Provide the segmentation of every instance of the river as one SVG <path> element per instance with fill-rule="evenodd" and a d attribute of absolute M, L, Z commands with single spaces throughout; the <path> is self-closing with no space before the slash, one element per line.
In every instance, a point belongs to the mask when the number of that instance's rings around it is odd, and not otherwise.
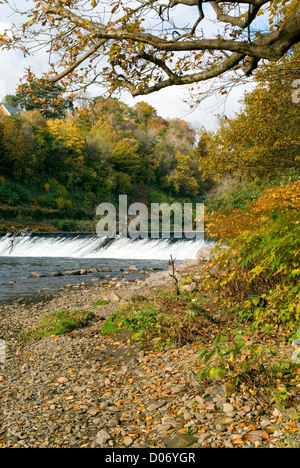
<path fill-rule="evenodd" d="M 74 233 L 34 233 L 15 236 L 8 234 L 0 234 L 0 303 L 7 302 L 13 299 L 23 299 L 50 294 L 58 290 L 67 284 L 86 283 L 91 283 L 96 280 L 103 281 L 113 277 L 121 279 L 125 277 L 132 280 L 146 276 L 146 270 L 166 270 L 169 265 L 170 255 L 180 263 L 185 259 L 195 259 L 197 250 L 208 243 L 201 240 L 175 239 L 132 239 L 128 238 L 104 239 L 92 234 Z M 88 272 L 84 275 L 67 275 L 66 271 L 83 269 Z M 46 276 L 38 278 L 29 278 L 30 272 L 37 272 Z M 137 267 L 138 271 L 131 271 L 124 275 L 133 264 Z M 60 272 L 63 276 L 49 277 L 53 272 Z M 109 271 L 98 271 L 106 267 Z"/>

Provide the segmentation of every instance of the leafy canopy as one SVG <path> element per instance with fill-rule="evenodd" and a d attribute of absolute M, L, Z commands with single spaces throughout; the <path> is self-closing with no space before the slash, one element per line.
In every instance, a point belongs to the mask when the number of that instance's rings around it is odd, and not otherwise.
<path fill-rule="evenodd" d="M 30 9 L 22 9 L 8 0 L 0 0 L 0 12 L 2 4 L 11 7 L 20 26 L 7 31 L 0 35 L 0 49 L 20 48 L 25 54 L 32 54 L 44 48 L 49 55 L 49 68 L 42 78 L 54 83 L 60 82 L 64 89 L 84 88 L 92 83 L 104 86 L 111 93 L 126 87 L 134 96 L 154 92 L 173 85 L 189 85 L 223 76 L 235 79 L 244 75 L 249 76 L 262 59 L 277 61 L 300 39 L 300 5 L 298 0 L 241 0 L 231 2 L 200 0 L 170 0 L 163 3 L 151 0 L 139 0 L 134 2 L 89 0 L 32 0 Z M 28 69 L 28 79 L 33 77 Z"/>

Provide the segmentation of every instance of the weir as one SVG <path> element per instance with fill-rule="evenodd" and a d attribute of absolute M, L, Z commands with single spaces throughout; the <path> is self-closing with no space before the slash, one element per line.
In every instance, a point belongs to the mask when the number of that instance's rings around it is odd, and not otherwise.
<path fill-rule="evenodd" d="M 111 239 L 104 237 L 100 238 L 96 235 L 92 233 L 35 233 L 15 236 L 11 234 L 4 233 L 0 235 L 0 257 L 26 257 L 79 258 L 86 259 L 93 258 L 106 259 L 169 260 L 171 255 L 177 260 L 192 259 L 196 259 L 196 253 L 202 246 L 212 244 L 212 242 L 206 240 L 188 239 L 183 238 L 179 239 L 172 237 L 168 239 L 163 238 L 157 239 L 145 238 L 147 239 L 134 239 L 122 237 Z"/>

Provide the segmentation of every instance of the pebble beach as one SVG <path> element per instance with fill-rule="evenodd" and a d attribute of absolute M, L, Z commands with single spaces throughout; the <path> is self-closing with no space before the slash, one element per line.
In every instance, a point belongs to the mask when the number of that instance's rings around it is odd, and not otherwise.
<path fill-rule="evenodd" d="M 102 336 L 101 327 L 106 318 L 117 308 L 120 302 L 129 300 L 141 294 L 146 298 L 161 287 L 172 287 L 172 279 L 168 272 L 152 273 L 147 279 L 106 284 L 84 284 L 68 285 L 45 300 L 24 303 L 17 301 L 0 306 L 0 337 L 6 345 L 6 358 L 0 365 L 0 448 L 190 448 L 279 448 L 291 445 L 300 447 L 300 403 L 287 409 L 267 405 L 242 389 L 238 391 L 227 383 L 204 388 L 197 378 L 199 345 L 196 341 L 180 346 L 174 346 L 158 351 L 132 344 L 123 336 Z M 26 327 L 38 322 L 40 318 L 52 310 L 91 310 L 94 315 L 87 326 L 63 335 L 47 337 L 36 342 L 23 343 L 18 340 L 18 333 Z M 106 305 L 90 306 L 101 298 L 109 298 Z M 292 353 L 291 349 L 283 349 L 287 353 Z"/>

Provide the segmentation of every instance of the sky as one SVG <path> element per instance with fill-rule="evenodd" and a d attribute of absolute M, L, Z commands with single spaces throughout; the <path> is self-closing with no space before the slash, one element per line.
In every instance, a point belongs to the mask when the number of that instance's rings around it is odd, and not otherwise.
<path fill-rule="evenodd" d="M 157 110 L 157 114 L 166 119 L 180 118 L 186 120 L 196 129 L 203 126 L 209 130 L 216 130 L 218 123 L 218 115 L 226 115 L 231 118 L 241 107 L 241 101 L 244 93 L 251 85 L 235 86 L 225 101 L 219 105 L 217 97 L 213 97 L 206 100 L 199 106 L 195 110 L 191 111 L 190 107 L 183 102 L 188 96 L 186 87 L 173 86 L 150 95 L 134 98 L 127 92 L 121 95 L 120 99 L 128 105 L 133 106 L 136 102 L 143 101 L 147 102 Z M 0 103 L 6 94 L 15 94 L 18 83 L 24 73 L 25 69 L 30 67 L 39 74 L 41 74 L 48 69 L 48 58 L 46 53 L 42 51 L 38 52 L 34 56 L 24 57 L 20 51 L 12 50 L 10 51 L 0 51 Z M 0 34 L 5 29 L 10 26 L 11 21 L 7 7 L 1 6 Z M 89 98 L 101 95 L 101 90 L 94 88 L 89 88 L 88 93 Z"/>

